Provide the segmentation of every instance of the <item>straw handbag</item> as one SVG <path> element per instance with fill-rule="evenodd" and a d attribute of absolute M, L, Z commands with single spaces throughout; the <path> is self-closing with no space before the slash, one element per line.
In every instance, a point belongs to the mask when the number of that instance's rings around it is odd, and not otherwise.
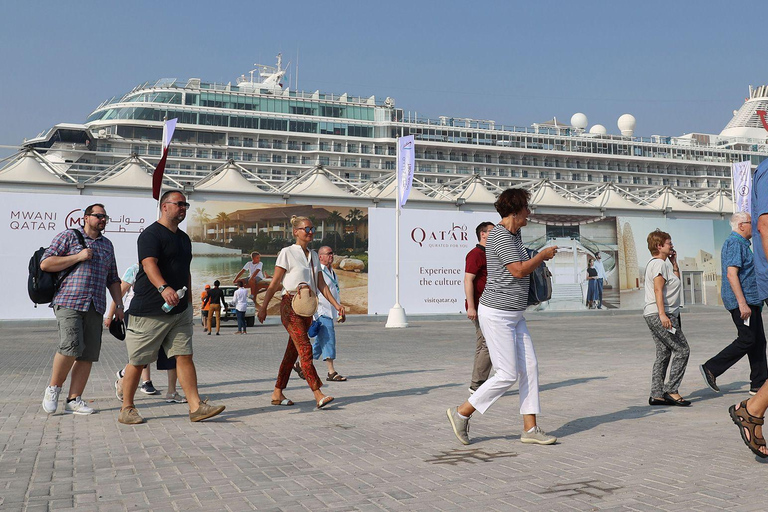
<path fill-rule="evenodd" d="M 308 283 L 302 282 L 297 287 L 297 291 L 292 300 L 292 308 L 297 315 L 304 317 L 312 317 L 317 310 L 318 304 L 318 299 L 316 294 Z M 314 271 L 314 256 L 310 255 L 310 267 L 313 279 L 316 282 Z"/>

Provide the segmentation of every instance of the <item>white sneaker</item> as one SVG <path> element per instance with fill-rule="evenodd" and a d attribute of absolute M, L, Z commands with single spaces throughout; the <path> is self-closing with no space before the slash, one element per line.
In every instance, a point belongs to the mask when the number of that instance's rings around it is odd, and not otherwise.
<path fill-rule="evenodd" d="M 51 414 L 55 413 L 57 409 L 59 396 L 62 388 L 57 386 L 47 386 L 42 403 L 42 407 L 46 413 Z"/>
<path fill-rule="evenodd" d="M 88 415 L 94 413 L 94 409 L 90 407 L 84 402 L 80 396 L 78 396 L 72 401 L 66 403 L 65 408 L 66 413 L 81 415 Z"/>

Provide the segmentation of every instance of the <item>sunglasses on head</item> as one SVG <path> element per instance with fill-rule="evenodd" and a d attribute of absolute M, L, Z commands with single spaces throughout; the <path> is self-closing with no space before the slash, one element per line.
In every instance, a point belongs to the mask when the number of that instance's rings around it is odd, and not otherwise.
<path fill-rule="evenodd" d="M 175 201 L 177 202 L 171 201 L 167 201 L 163 204 L 172 204 L 176 205 L 181 208 L 188 208 L 191 206 L 190 203 L 182 201 Z"/>
<path fill-rule="evenodd" d="M 93 214 L 88 214 L 91 216 L 96 217 L 99 221 L 104 220 L 109 221 L 109 217 L 108 215 L 99 213 L 95 214 L 91 213 Z"/>
<path fill-rule="evenodd" d="M 316 230 L 315 227 L 305 227 L 297 229 L 302 230 L 307 234 L 314 234 Z"/>

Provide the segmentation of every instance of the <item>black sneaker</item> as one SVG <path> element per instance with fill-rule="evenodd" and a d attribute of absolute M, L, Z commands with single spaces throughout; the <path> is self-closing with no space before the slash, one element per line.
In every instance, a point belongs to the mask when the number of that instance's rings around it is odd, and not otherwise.
<path fill-rule="evenodd" d="M 716 377 L 712 373 L 712 372 L 707 369 L 703 363 L 699 368 L 707 386 L 714 392 L 720 392 L 720 390 L 716 383 Z"/>
<path fill-rule="evenodd" d="M 159 393 L 159 392 L 153 385 L 151 380 L 149 380 L 141 383 L 140 388 L 141 392 L 148 395 L 155 395 Z"/>

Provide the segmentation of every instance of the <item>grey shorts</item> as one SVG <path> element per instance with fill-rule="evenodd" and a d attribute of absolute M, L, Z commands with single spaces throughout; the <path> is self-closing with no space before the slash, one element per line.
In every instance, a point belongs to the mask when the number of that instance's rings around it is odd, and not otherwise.
<path fill-rule="evenodd" d="M 130 324 L 126 330 L 126 346 L 130 365 L 140 366 L 152 363 L 158 359 L 158 353 L 161 345 L 169 358 L 182 355 L 192 355 L 193 315 L 193 309 L 190 304 L 185 311 L 179 314 L 171 315 L 140 317 L 132 314 Z"/>
<path fill-rule="evenodd" d="M 59 341 L 57 352 L 65 356 L 76 357 L 78 361 L 95 362 L 99 360 L 102 338 L 103 316 L 95 310 L 92 303 L 86 313 L 58 306 L 53 307 L 57 321 L 59 334 Z"/>

